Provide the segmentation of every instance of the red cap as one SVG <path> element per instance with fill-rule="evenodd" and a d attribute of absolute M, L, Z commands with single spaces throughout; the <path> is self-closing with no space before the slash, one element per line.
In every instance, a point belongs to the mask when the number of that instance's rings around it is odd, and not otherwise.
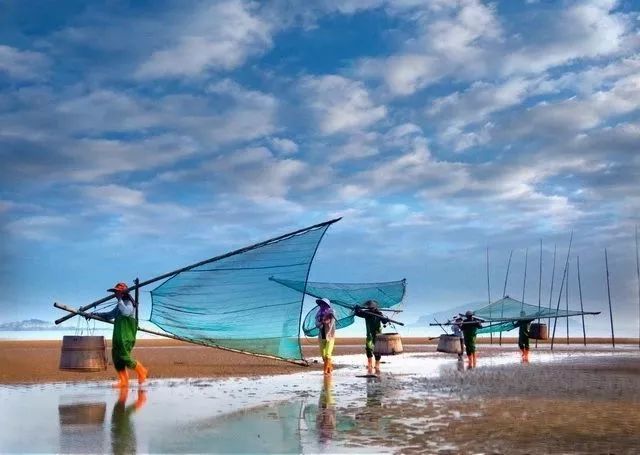
<path fill-rule="evenodd" d="M 128 287 L 126 283 L 120 282 L 114 286 L 114 287 L 107 290 L 109 292 L 117 292 L 124 293 L 128 292 Z"/>

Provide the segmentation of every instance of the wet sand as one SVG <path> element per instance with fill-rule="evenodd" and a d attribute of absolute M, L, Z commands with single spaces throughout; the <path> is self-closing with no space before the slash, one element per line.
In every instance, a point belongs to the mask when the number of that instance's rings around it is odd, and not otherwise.
<path fill-rule="evenodd" d="M 307 367 L 286 362 L 215 349 L 169 339 L 138 339 L 132 355 L 149 369 L 151 378 L 180 378 L 254 376 L 294 373 L 322 368 L 320 364 L 312 363 Z M 110 359 L 110 341 L 106 340 L 108 364 L 107 370 L 99 372 L 76 372 L 59 370 L 62 341 L 0 341 L 0 384 L 76 381 L 99 381 L 114 378 L 115 374 Z M 346 338 L 339 341 L 334 351 L 334 355 L 342 355 L 363 352 L 364 339 Z M 303 351 L 306 358 L 320 356 L 316 341 L 312 339 L 303 341 Z M 407 339 L 404 343 L 407 351 L 426 349 L 423 339 Z"/>
<path fill-rule="evenodd" d="M 382 382 L 367 395 L 378 398 L 349 411 L 368 424 L 357 426 L 340 436 L 346 445 L 354 448 L 378 445 L 396 453 L 550 453 L 597 453 L 636 454 L 640 449 L 640 357 L 635 352 L 596 356 L 578 353 L 559 362 L 522 365 L 517 362 L 504 365 L 481 366 L 476 370 L 457 369 L 428 380 L 414 378 L 404 381 Z M 378 429 L 373 435 L 365 430 L 367 426 Z M 384 399 L 395 394 L 395 399 Z"/>
<path fill-rule="evenodd" d="M 618 346 L 615 350 L 605 345 L 558 345 L 552 353 L 547 345 L 531 353 L 531 364 L 521 364 L 515 345 L 480 345 L 478 368 L 470 370 L 454 356 L 435 352 L 435 345 L 405 343 L 405 354 L 384 358 L 380 377 L 363 379 L 364 363 L 360 340 L 343 340 L 335 358 L 336 370 L 332 376 L 323 376 L 317 365 L 307 368 L 209 349 L 160 340 L 141 340 L 136 355 L 153 363 L 157 354 L 166 364 L 171 357 L 185 363 L 165 370 L 174 379 L 153 379 L 144 389 L 132 384 L 127 410 L 146 395 L 149 402 L 127 421 L 127 433 L 105 435 L 111 408 L 112 421 L 122 407 L 109 383 L 91 380 L 98 374 L 77 374 L 79 383 L 0 384 L 0 419 L 5 425 L 0 432 L 0 453 L 109 452 L 108 444 L 129 444 L 144 453 L 273 453 L 331 453 L 356 452 L 465 454 L 480 453 L 531 454 L 601 453 L 636 454 L 640 446 L 640 352 L 637 345 Z M 7 362 L 7 351 L 14 350 L 11 362 L 22 350 L 29 356 L 45 347 L 47 343 L 11 343 L 0 344 L 0 360 Z M 49 373 L 57 371 L 59 344 L 49 346 Z M 182 377 L 174 371 L 204 371 L 204 378 Z M 101 412 L 99 425 L 86 413 L 87 407 Z M 317 348 L 311 343 L 304 348 L 309 356 L 317 355 Z M 40 437 L 29 439 L 20 436 L 26 432 Z M 273 367 L 275 373 L 293 372 L 288 375 L 266 373 Z M 64 381 L 76 380 L 61 372 Z M 68 423 L 68 416 L 74 416 L 75 426 Z M 161 372 L 163 363 L 155 363 Z"/>
<path fill-rule="evenodd" d="M 188 378 L 274 375 L 321 369 L 321 364 L 311 363 L 308 368 L 286 362 L 204 347 L 169 339 L 142 339 L 137 342 L 134 352 L 134 357 L 141 361 L 150 371 L 150 378 Z M 0 341 L 0 384 L 81 381 L 99 381 L 114 378 L 115 374 L 110 361 L 107 370 L 99 372 L 75 372 L 58 370 L 61 350 L 61 341 Z M 334 352 L 336 356 L 363 353 L 364 340 L 360 338 L 340 338 L 337 342 Z M 403 338 L 404 352 L 434 352 L 438 341 L 424 338 Z M 502 352 L 517 352 L 515 339 L 503 338 L 503 346 L 491 345 L 486 355 L 495 355 Z M 304 339 L 302 343 L 305 358 L 318 358 L 319 352 L 315 339 Z M 576 340 L 570 345 L 570 349 L 580 349 L 578 343 L 583 340 Z M 549 350 L 548 343 L 540 343 L 540 350 Z M 589 343 L 609 342 L 605 339 L 593 339 Z M 557 344 L 556 350 L 568 349 L 567 345 Z M 107 339 L 107 356 L 110 360 L 110 341 Z M 478 339 L 480 345 L 486 344 L 490 339 Z M 363 364 L 367 361 L 363 355 L 361 359 Z M 481 352 L 480 357 L 486 354 Z"/>

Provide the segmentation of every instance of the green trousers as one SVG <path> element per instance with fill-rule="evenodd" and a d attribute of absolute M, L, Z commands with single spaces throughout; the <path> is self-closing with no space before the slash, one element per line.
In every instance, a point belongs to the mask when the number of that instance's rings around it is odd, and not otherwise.
<path fill-rule="evenodd" d="M 126 316 L 119 315 L 114 322 L 114 326 L 112 344 L 112 355 L 114 366 L 117 371 L 121 371 L 127 368 L 135 369 L 137 363 L 131 355 L 136 340 L 137 326 L 137 322 L 135 318 Z"/>

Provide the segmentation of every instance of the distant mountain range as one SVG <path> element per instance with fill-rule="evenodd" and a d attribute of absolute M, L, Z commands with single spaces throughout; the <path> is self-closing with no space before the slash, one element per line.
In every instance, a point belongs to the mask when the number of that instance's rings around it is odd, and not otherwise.
<path fill-rule="evenodd" d="M 37 319 L 29 319 L 27 320 L 5 323 L 0 324 L 0 331 L 17 331 L 50 330 L 63 330 L 68 329 L 68 327 L 60 326 L 56 326 L 52 321 L 48 321 Z"/>

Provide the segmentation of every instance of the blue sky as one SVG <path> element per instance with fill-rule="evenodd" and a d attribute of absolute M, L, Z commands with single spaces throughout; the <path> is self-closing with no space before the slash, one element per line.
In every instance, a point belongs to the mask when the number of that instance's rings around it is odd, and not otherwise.
<path fill-rule="evenodd" d="M 558 249 L 557 290 L 571 230 L 574 234 L 570 273 L 570 307 L 579 307 L 575 262 L 579 255 L 583 299 L 587 309 L 608 311 L 603 249 L 608 250 L 615 323 L 619 335 L 637 336 L 638 306 L 634 233 L 640 207 L 640 7 L 635 1 L 526 2 L 337 0 L 310 2 L 250 2 L 234 0 L 213 2 L 5 2 L 0 20 L 0 152 L 4 171 L 0 182 L 1 286 L 0 321 L 58 317 L 53 300 L 77 306 L 104 296 L 104 290 L 117 281 L 147 278 L 282 233 L 339 216 L 344 219 L 330 229 L 318 252 L 310 278 L 319 281 L 381 281 L 408 278 L 405 321 L 450 307 L 487 301 L 486 251 L 489 247 L 492 298 L 501 297 L 508 254 L 514 250 L 507 294 L 522 297 L 525 251 L 529 249 L 525 301 L 538 303 L 539 241 L 543 242 L 542 302 L 548 302 L 554 244 Z M 607 334 L 608 321 L 606 313 L 590 322 L 593 332 Z"/>

